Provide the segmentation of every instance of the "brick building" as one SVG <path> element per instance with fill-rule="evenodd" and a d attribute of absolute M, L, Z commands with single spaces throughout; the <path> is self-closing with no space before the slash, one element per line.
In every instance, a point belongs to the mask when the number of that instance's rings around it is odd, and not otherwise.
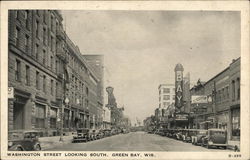
<path fill-rule="evenodd" d="M 228 134 L 228 140 L 239 140 L 240 136 L 240 58 L 236 59 L 230 65 L 221 72 L 206 82 L 202 82 L 198 81 L 197 85 L 190 90 L 191 95 L 197 95 L 204 96 L 208 97 L 208 103 L 198 104 L 191 104 L 191 110 L 194 114 L 194 119 L 193 128 L 201 128 L 205 129 L 210 128 L 219 128 L 227 130 Z"/>
<path fill-rule="evenodd" d="M 14 97 L 9 99 L 8 104 L 8 130 L 23 129 L 35 129 L 41 131 L 41 136 L 57 135 L 61 124 L 63 115 L 63 126 L 66 131 L 74 130 L 77 127 L 90 127 L 92 118 L 92 127 L 95 115 L 91 110 L 97 106 L 97 100 L 96 96 L 98 91 L 97 85 L 100 81 L 84 59 L 79 50 L 70 40 L 63 29 L 62 22 L 62 18 L 60 11 L 50 10 L 10 10 L 8 18 L 8 26 L 9 30 L 8 35 L 9 46 L 8 55 L 8 87 L 14 90 Z M 66 97 L 70 102 L 65 104 Z"/>

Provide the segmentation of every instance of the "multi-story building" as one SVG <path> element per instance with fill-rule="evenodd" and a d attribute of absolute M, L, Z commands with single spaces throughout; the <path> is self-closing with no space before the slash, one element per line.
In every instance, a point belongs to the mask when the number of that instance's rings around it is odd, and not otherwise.
<path fill-rule="evenodd" d="M 174 84 L 160 84 L 158 88 L 159 92 L 159 108 L 165 108 L 165 109 L 171 104 L 175 102 L 175 88 Z"/>
<path fill-rule="evenodd" d="M 94 72 L 87 63 L 77 47 L 73 44 L 63 29 L 62 22 L 62 17 L 59 11 L 51 10 L 10 10 L 8 18 L 9 36 L 8 71 L 8 85 L 11 90 L 14 90 L 14 96 L 9 99 L 8 104 L 8 130 L 21 129 L 35 129 L 41 131 L 42 136 L 58 134 L 59 129 L 63 127 L 66 131 L 73 130 L 78 127 L 89 127 L 94 126 L 95 112 L 91 111 L 98 107 L 97 94 L 100 81 Z"/>
<path fill-rule="evenodd" d="M 236 59 L 230 65 L 221 72 L 206 82 L 205 83 L 198 81 L 197 85 L 190 90 L 192 96 L 203 96 L 207 97 L 207 102 L 200 104 L 192 104 L 191 111 L 195 112 L 194 113 L 194 124 L 193 124 L 195 128 L 205 128 L 203 129 L 212 128 L 219 128 L 227 130 L 228 140 L 239 140 L 240 134 L 240 58 Z"/>

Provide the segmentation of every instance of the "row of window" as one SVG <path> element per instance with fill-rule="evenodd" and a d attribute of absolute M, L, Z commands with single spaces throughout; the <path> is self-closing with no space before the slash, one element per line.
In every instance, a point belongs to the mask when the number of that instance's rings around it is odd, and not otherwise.
<path fill-rule="evenodd" d="M 163 95 L 163 100 L 170 100 L 171 96 L 169 95 Z M 172 98 L 172 100 L 175 100 L 175 95 L 173 95 Z M 159 98 L 159 101 L 161 101 L 161 95 Z"/>
<path fill-rule="evenodd" d="M 36 71 L 36 77 L 35 75 L 36 83 L 36 89 L 41 90 L 46 93 L 47 86 L 46 85 L 47 79 L 46 75 L 43 75 L 41 81 L 41 75 L 39 71 Z M 15 80 L 21 82 L 21 63 L 17 58 L 15 66 Z M 25 65 L 25 73 L 24 71 L 25 79 L 25 84 L 28 86 L 32 85 L 31 84 L 31 74 L 30 67 L 29 65 Z M 51 95 L 54 95 L 54 81 L 52 78 L 50 81 L 50 91 Z M 58 83 L 56 83 L 56 92 L 57 94 L 58 87 Z"/>
<path fill-rule="evenodd" d="M 225 100 L 229 99 L 229 86 L 225 86 L 227 87 L 222 88 L 217 91 L 216 100 L 217 102 L 221 102 Z"/>
<path fill-rule="evenodd" d="M 163 91 L 163 93 L 170 93 L 171 89 L 171 88 L 163 88 L 163 89 L 162 91 L 160 88 L 159 93 L 160 95 L 162 92 Z M 175 88 L 172 88 L 172 93 L 173 92 L 175 92 Z"/>

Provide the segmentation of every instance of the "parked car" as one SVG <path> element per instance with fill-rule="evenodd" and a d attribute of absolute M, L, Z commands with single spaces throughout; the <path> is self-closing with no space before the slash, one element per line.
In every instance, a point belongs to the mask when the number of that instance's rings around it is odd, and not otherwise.
<path fill-rule="evenodd" d="M 175 133 L 175 138 L 178 140 L 183 140 L 183 136 L 182 138 L 183 133 L 183 129 L 177 129 Z"/>
<path fill-rule="evenodd" d="M 9 132 L 8 141 L 8 150 L 11 151 L 37 151 L 41 150 L 41 146 L 39 140 L 38 141 L 39 133 L 40 132 L 33 130 L 14 130 Z"/>
<path fill-rule="evenodd" d="M 95 140 L 97 139 L 96 134 L 97 136 L 96 131 L 95 129 L 90 129 L 89 132 L 89 139 L 90 141 Z"/>
<path fill-rule="evenodd" d="M 77 130 L 77 136 L 74 136 L 72 142 L 72 143 L 81 142 L 87 142 L 89 138 L 89 129 L 84 128 L 80 128 L 78 129 Z"/>
<path fill-rule="evenodd" d="M 105 137 L 111 136 L 111 130 L 109 129 L 105 129 L 103 130 L 104 134 L 104 138 Z"/>
<path fill-rule="evenodd" d="M 185 133 L 184 135 L 183 133 L 183 140 L 184 142 L 188 142 L 191 143 L 192 141 L 192 136 L 197 135 L 198 130 L 196 129 L 187 129 Z"/>
<path fill-rule="evenodd" d="M 225 150 L 227 147 L 227 134 L 226 130 L 220 129 L 208 129 L 208 134 L 204 137 L 202 139 L 202 146 L 206 146 L 207 148 L 214 147 L 223 147 Z"/>
<path fill-rule="evenodd" d="M 193 145 L 201 145 L 202 143 L 202 138 L 206 136 L 208 131 L 207 130 L 203 130 L 199 129 L 193 137 L 192 135 L 192 140 L 191 140 Z"/>
<path fill-rule="evenodd" d="M 104 136 L 104 131 L 101 129 L 97 130 L 96 131 L 96 138 L 99 139 L 103 138 Z"/>

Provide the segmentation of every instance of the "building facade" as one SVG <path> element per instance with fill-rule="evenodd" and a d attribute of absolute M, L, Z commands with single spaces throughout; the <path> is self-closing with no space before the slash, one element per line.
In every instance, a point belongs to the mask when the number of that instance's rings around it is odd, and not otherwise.
<path fill-rule="evenodd" d="M 98 108 L 97 94 L 100 86 L 100 80 L 91 68 L 80 52 L 77 46 L 74 45 L 64 31 L 62 24 L 63 20 L 60 11 L 50 10 L 10 10 L 8 17 L 9 22 L 8 25 L 9 29 L 8 38 L 9 43 L 8 58 L 8 88 L 14 91 L 14 96 L 8 99 L 8 130 L 25 129 L 32 129 L 39 130 L 42 136 L 49 136 L 58 135 L 61 128 L 63 128 L 65 132 L 74 130 L 78 127 L 91 127 L 97 125 L 96 114 L 93 108 Z"/>
<path fill-rule="evenodd" d="M 163 108 L 165 109 L 171 104 L 175 102 L 175 85 L 173 84 L 160 84 L 158 88 L 159 92 L 159 108 Z"/>

